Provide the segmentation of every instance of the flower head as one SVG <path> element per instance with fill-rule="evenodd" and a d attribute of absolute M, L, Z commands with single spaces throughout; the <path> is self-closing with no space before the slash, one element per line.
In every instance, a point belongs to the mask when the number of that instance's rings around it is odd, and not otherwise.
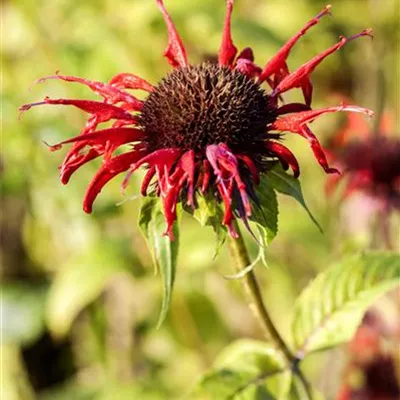
<path fill-rule="evenodd" d="M 303 35 L 329 13 L 330 7 L 326 7 L 287 42 L 262 68 L 255 64 L 252 48 L 245 48 L 239 53 L 233 42 L 231 31 L 231 18 L 234 0 L 226 0 L 226 14 L 217 63 L 206 62 L 195 65 L 189 63 L 184 45 L 162 0 L 156 1 L 168 27 L 168 45 L 164 55 L 174 69 L 155 86 L 131 73 L 119 74 L 106 83 L 57 74 L 40 80 L 56 79 L 84 84 L 101 97 L 102 101 L 45 98 L 42 102 L 27 104 L 21 107 L 22 112 L 38 105 L 72 105 L 89 114 L 89 119 L 78 136 L 51 146 L 49 150 L 57 150 L 67 144 L 73 144 L 60 167 L 61 182 L 66 184 L 74 172 L 85 163 L 101 156 L 104 162 L 89 185 L 83 204 L 84 211 L 91 213 L 94 200 L 106 183 L 119 174 L 125 172 L 124 187 L 128 184 L 130 176 L 140 167 L 148 168 L 140 190 L 144 197 L 150 191 L 162 199 L 167 226 L 166 233 L 172 239 L 177 203 L 181 201 L 196 208 L 196 196 L 209 193 L 224 204 L 225 211 L 222 223 L 226 226 L 233 237 L 237 235 L 233 226 L 234 217 L 238 217 L 245 221 L 252 215 L 252 203 L 256 200 L 254 188 L 259 183 L 260 174 L 266 173 L 272 160 L 280 162 L 285 169 L 291 168 L 295 177 L 300 175 L 299 164 L 291 151 L 280 142 L 284 131 L 298 134 L 307 139 L 318 162 L 328 174 L 338 172 L 329 166 L 323 149 L 308 124 L 323 114 L 344 111 L 371 114 L 369 110 L 357 106 L 343 105 L 311 110 L 313 88 L 310 79 L 312 72 L 325 58 L 356 38 L 371 35 L 369 29 L 350 37 L 340 37 L 338 42 L 291 73 L 286 61 L 292 48 Z M 304 94 L 304 103 L 281 104 L 283 93 L 299 87 Z M 129 90 L 142 90 L 149 94 L 144 101 L 137 99 Z M 116 149 L 127 144 L 131 146 L 129 151 L 115 156 Z M 98 130 L 99 124 L 112 122 L 108 128 Z"/>
<path fill-rule="evenodd" d="M 383 118 L 377 134 L 371 131 L 364 121 L 353 114 L 343 129 L 335 137 L 330 150 L 332 159 L 346 174 L 329 178 L 327 184 L 328 194 L 332 191 L 342 179 L 346 177 L 346 187 L 344 193 L 344 199 L 357 192 L 361 192 L 373 197 L 380 202 L 384 210 L 389 211 L 393 208 L 400 209 L 400 138 L 387 135 L 391 129 L 388 115 Z"/>

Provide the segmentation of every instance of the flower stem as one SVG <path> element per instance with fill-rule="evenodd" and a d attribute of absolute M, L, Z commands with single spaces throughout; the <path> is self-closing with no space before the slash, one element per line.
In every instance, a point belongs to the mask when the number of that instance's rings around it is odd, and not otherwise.
<path fill-rule="evenodd" d="M 251 301 L 249 305 L 263 329 L 272 340 L 276 347 L 281 351 L 284 356 L 289 368 L 298 376 L 305 391 L 306 397 L 310 400 L 313 398 L 310 386 L 308 382 L 299 367 L 298 363 L 300 360 L 295 357 L 284 340 L 279 333 L 272 320 L 263 300 L 259 284 L 253 270 L 251 270 L 243 276 L 242 281 Z M 235 229 L 238 234 L 238 238 L 234 239 L 230 237 L 229 242 L 232 257 L 235 261 L 238 274 L 251 264 L 251 261 L 245 243 L 237 222 L 235 222 Z"/>
<path fill-rule="evenodd" d="M 251 269 L 242 279 L 245 289 L 251 299 L 251 303 L 249 305 L 263 329 L 273 341 L 275 345 L 283 354 L 288 364 L 292 366 L 295 360 L 295 356 L 294 356 L 276 328 L 267 309 L 263 301 L 259 285 L 255 273 Z M 230 248 L 232 257 L 235 261 L 237 271 L 240 272 L 251 263 L 243 237 L 240 231 L 239 227 L 236 222 L 235 228 L 239 236 L 237 239 L 230 238 Z"/>

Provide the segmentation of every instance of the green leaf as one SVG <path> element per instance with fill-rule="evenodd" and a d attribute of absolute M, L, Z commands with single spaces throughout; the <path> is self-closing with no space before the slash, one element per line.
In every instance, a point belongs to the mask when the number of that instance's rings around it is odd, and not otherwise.
<path fill-rule="evenodd" d="M 116 242 L 106 244 L 100 243 L 88 252 L 65 263 L 60 267 L 52 283 L 46 305 L 46 322 L 53 336 L 58 338 L 65 336 L 68 332 L 74 320 L 83 309 L 100 295 L 111 278 L 117 274 L 128 270 L 128 268 L 124 254 L 126 250 L 124 246 L 120 248 Z"/>
<path fill-rule="evenodd" d="M 267 343 L 250 340 L 239 340 L 226 347 L 215 362 L 213 369 L 201 378 L 194 391 L 189 396 L 190 399 L 213 399 L 217 400 L 230 399 L 244 400 L 263 399 L 267 400 L 280 399 L 285 399 L 290 388 L 291 380 L 291 374 L 289 370 L 285 370 L 285 362 L 281 354 L 279 353 Z"/>
<path fill-rule="evenodd" d="M 266 258 L 266 250 L 276 235 L 278 230 L 278 204 L 275 191 L 269 182 L 268 176 L 263 176 L 260 183 L 256 188 L 256 193 L 259 203 L 258 205 L 253 202 L 252 209 L 252 214 L 250 218 L 251 221 L 255 222 L 260 233 L 262 249 L 262 259 L 264 264 L 267 265 Z"/>
<path fill-rule="evenodd" d="M 159 328 L 166 317 L 172 296 L 172 292 L 175 278 L 179 243 L 179 233 L 177 224 L 174 225 L 174 232 L 175 240 L 171 241 L 168 236 L 163 235 L 165 231 L 165 220 L 160 201 L 157 197 L 145 197 L 140 212 L 139 221 L 139 225 L 148 243 L 152 255 L 153 261 L 157 269 L 162 274 L 164 293 L 162 306 L 157 326 Z"/>
<path fill-rule="evenodd" d="M 381 253 L 377 252 L 361 255 L 349 258 L 318 275 L 315 280 L 311 282 L 296 301 L 292 323 L 292 336 L 295 349 L 302 356 L 310 352 L 330 347 L 348 341 L 354 334 L 366 310 L 376 298 L 400 283 L 400 255 L 392 253 Z"/>
<path fill-rule="evenodd" d="M 1 312 L 4 323 L 0 325 L 1 336 L 2 343 L 12 343 L 25 345 L 33 342 L 38 339 L 43 332 L 45 327 L 44 320 L 44 310 L 45 300 L 48 290 L 48 285 L 42 284 L 14 283 L 6 283 L 1 285 Z"/>
<path fill-rule="evenodd" d="M 220 205 L 212 195 L 208 194 L 196 196 L 197 207 L 193 210 L 184 208 L 190 213 L 193 214 L 194 218 L 198 220 L 201 226 L 212 226 L 217 238 L 217 244 L 215 252 L 214 258 L 218 255 L 219 251 L 224 243 L 226 238 L 227 232 L 226 227 L 222 225 L 223 215 L 223 211 Z"/>
<path fill-rule="evenodd" d="M 292 197 L 298 201 L 303 207 L 306 211 L 311 219 L 322 233 L 322 229 L 316 218 L 312 214 L 305 202 L 301 187 L 300 181 L 284 171 L 280 165 L 276 165 L 267 173 L 266 177 L 270 185 L 276 190 L 281 193 Z"/>

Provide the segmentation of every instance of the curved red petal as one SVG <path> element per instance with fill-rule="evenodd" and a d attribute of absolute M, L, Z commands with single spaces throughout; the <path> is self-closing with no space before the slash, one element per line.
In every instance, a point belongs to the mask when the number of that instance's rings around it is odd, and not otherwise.
<path fill-rule="evenodd" d="M 109 82 L 109 84 L 115 87 L 122 89 L 140 89 L 149 92 L 154 92 L 154 86 L 144 79 L 135 75 L 131 73 L 121 73 L 114 76 Z"/>
<path fill-rule="evenodd" d="M 140 191 L 143 196 L 147 196 L 147 190 L 150 183 L 156 172 L 155 167 L 151 167 L 147 172 L 142 182 Z"/>
<path fill-rule="evenodd" d="M 226 0 L 226 14 L 224 26 L 223 31 L 222 40 L 220 48 L 218 55 L 218 61 L 220 65 L 225 66 L 232 66 L 234 60 L 237 53 L 237 49 L 233 43 L 231 32 L 231 19 L 233 7 L 234 0 Z"/>
<path fill-rule="evenodd" d="M 289 103 L 282 106 L 277 109 L 277 114 L 280 115 L 292 113 L 296 113 L 311 110 L 310 106 L 305 105 L 307 104 L 299 103 Z"/>
<path fill-rule="evenodd" d="M 84 145 L 91 145 L 89 146 L 100 145 L 105 146 L 107 142 L 111 143 L 113 146 L 117 147 L 123 144 L 128 143 L 135 142 L 141 140 L 146 136 L 146 132 L 133 128 L 111 128 L 84 134 L 82 134 L 67 140 L 63 141 L 51 146 L 49 146 L 51 151 L 60 149 L 63 145 L 72 143 L 77 142 L 84 142 Z"/>
<path fill-rule="evenodd" d="M 259 173 L 257 168 L 252 159 L 249 157 L 245 155 L 239 155 L 236 155 L 237 158 L 243 161 L 246 166 L 249 170 L 252 176 L 254 182 L 258 185 L 260 181 Z"/>
<path fill-rule="evenodd" d="M 188 62 L 185 48 L 173 22 L 164 5 L 163 0 L 156 0 L 158 6 L 164 18 L 168 31 L 169 41 L 168 46 L 163 55 L 167 58 L 171 65 L 176 68 L 179 67 L 183 68 L 188 66 Z"/>
<path fill-rule="evenodd" d="M 368 30 L 364 30 L 358 34 L 350 37 L 341 37 L 339 42 L 329 48 L 306 63 L 301 66 L 295 71 L 284 78 L 277 86 L 273 91 L 271 95 L 273 98 L 293 88 L 300 87 L 304 87 L 309 84 L 309 76 L 318 65 L 328 56 L 338 50 L 350 41 L 363 36 L 371 36 L 371 29 L 366 29 Z M 307 90 L 311 90 L 310 88 Z"/>
<path fill-rule="evenodd" d="M 94 149 L 90 149 L 87 154 L 82 154 L 76 153 L 75 157 L 71 157 L 67 160 L 62 163 L 60 167 L 60 179 L 63 184 L 67 184 L 70 178 L 75 171 L 85 164 L 98 157 L 102 154 Z"/>
<path fill-rule="evenodd" d="M 261 83 L 274 74 L 278 74 L 283 71 L 285 72 L 279 76 L 278 82 L 274 82 L 277 84 L 287 75 L 288 71 L 286 61 L 289 55 L 292 48 L 303 35 L 312 27 L 318 23 L 320 19 L 325 15 L 330 14 L 330 10 L 331 6 L 328 5 L 315 17 L 308 22 L 299 32 L 286 42 L 274 57 L 270 60 L 268 62 L 263 69 L 259 79 Z"/>
<path fill-rule="evenodd" d="M 297 178 L 300 174 L 300 168 L 297 159 L 289 149 L 283 145 L 277 142 L 268 141 L 266 144 L 267 149 L 273 153 L 282 161 L 286 164 L 290 166 L 293 172 L 294 177 Z"/>
<path fill-rule="evenodd" d="M 138 151 L 132 151 L 114 157 L 102 165 L 102 166 L 98 171 L 89 185 L 83 202 L 83 208 L 86 213 L 91 213 L 93 204 L 96 198 L 103 188 L 112 178 L 121 173 L 128 170 L 132 164 L 138 161 L 143 155 L 143 153 Z"/>
<path fill-rule="evenodd" d="M 97 94 L 101 96 L 111 104 L 115 104 L 121 102 L 129 104 L 130 109 L 140 111 L 143 106 L 143 102 L 137 99 L 137 98 L 126 92 L 121 90 L 118 88 L 106 83 L 95 81 L 90 80 L 83 78 L 71 76 L 59 75 L 57 75 L 40 78 L 37 82 L 40 83 L 50 79 L 56 79 L 63 80 L 69 82 L 75 82 L 80 83 L 88 87 Z"/>

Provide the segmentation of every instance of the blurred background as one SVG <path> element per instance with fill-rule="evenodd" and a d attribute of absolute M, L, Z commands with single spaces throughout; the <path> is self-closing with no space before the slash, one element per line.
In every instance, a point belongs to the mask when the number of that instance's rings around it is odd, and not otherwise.
<path fill-rule="evenodd" d="M 2 341 L 1 346 L 2 400 L 123 399 L 176 399 L 187 393 L 202 373 L 208 369 L 221 349 L 236 338 L 263 338 L 243 298 L 240 282 L 224 280 L 223 275 L 234 273 L 226 247 L 214 260 L 215 240 L 212 229 L 202 228 L 188 216 L 183 219 L 179 262 L 173 299 L 168 318 L 159 330 L 155 329 L 162 297 L 161 278 L 155 275 L 150 255 L 136 224 L 140 200 L 135 198 L 141 176 L 134 178 L 127 195 L 122 197 L 119 186 L 123 176 L 108 184 L 95 204 L 93 215 L 85 215 L 81 205 L 86 186 L 100 164 L 92 162 L 80 170 L 65 188 L 58 182 L 58 168 L 63 154 L 49 152 L 42 142 L 55 143 L 77 134 L 85 121 L 85 114 L 73 108 L 55 107 L 36 108 L 19 119 L 17 108 L 24 103 L 42 100 L 45 95 L 56 98 L 96 98 L 89 90 L 81 86 L 55 81 L 34 85 L 35 79 L 59 72 L 105 82 L 119 72 L 131 72 L 155 83 L 170 69 L 162 54 L 168 41 L 165 26 L 154 0 L 2 0 L 2 142 L 0 159 L 2 194 L 1 226 L 2 240 Z M 312 277 L 345 254 L 372 247 L 383 248 L 384 244 L 374 238 L 374 217 L 365 198 L 340 202 L 340 190 L 328 198 L 324 190 L 326 176 L 315 160 L 305 140 L 287 134 L 286 143 L 298 157 L 302 170 L 301 180 L 305 199 L 325 231 L 322 235 L 292 198 L 280 197 L 279 233 L 269 251 L 269 268 L 257 266 L 266 302 L 283 334 L 288 333 L 288 316 L 296 296 Z M 362 106 L 376 110 L 378 121 L 384 110 L 392 119 L 391 135 L 399 137 L 399 2 L 395 0 L 332 0 L 333 18 L 326 17 L 297 44 L 289 59 L 289 67 L 293 69 L 337 41 L 339 34 L 351 35 L 367 27 L 374 28 L 375 40 L 361 39 L 351 43 L 324 61 L 312 76 L 315 92 L 314 108 L 338 104 L 343 95 Z M 257 63 L 263 65 L 279 48 L 327 3 L 319 0 L 237 0 L 233 17 L 233 37 L 238 48 L 253 46 Z M 164 0 L 187 47 L 191 62 L 195 63 L 215 54 L 219 46 L 225 11 L 224 0 Z M 309 357 L 304 366 L 313 383 L 330 399 L 334 399 L 347 371 L 348 349 L 344 347 Z M 387 333 L 384 340 L 392 346 L 398 327 L 399 306 L 395 293 L 380 300 L 372 310 Z M 331 115 L 320 119 L 312 128 L 323 144 L 328 146 L 334 135 L 346 122 L 346 115 Z M 399 215 L 392 214 L 390 222 L 395 248 L 399 250 Z M 256 242 L 248 240 L 253 257 L 257 254 Z M 300 94 L 286 95 L 286 101 L 300 99 Z M 371 132 L 380 124 L 370 121 Z"/>

